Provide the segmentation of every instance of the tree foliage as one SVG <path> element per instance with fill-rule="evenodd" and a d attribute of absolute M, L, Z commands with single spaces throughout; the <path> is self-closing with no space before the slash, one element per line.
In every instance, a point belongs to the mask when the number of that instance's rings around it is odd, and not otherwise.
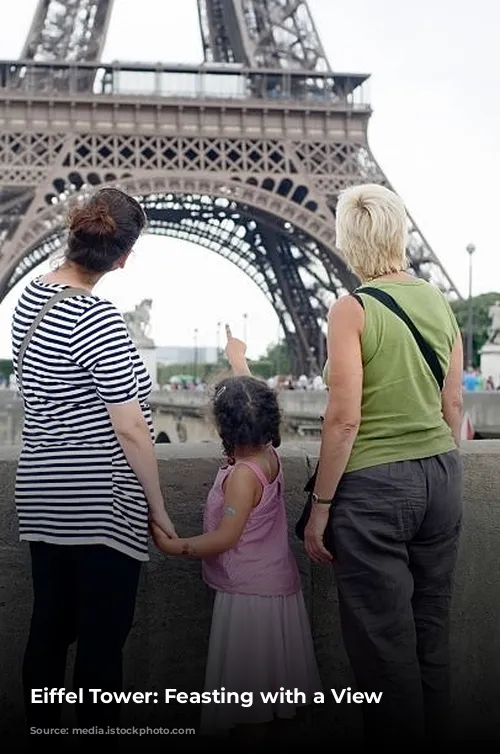
<path fill-rule="evenodd" d="M 13 374 L 14 369 L 13 368 L 13 364 L 12 360 L 8 359 L 0 359 L 0 380 L 8 381 L 11 374 Z"/>
<path fill-rule="evenodd" d="M 289 349 L 286 343 L 282 342 L 277 344 L 272 344 L 267 347 L 265 355 L 252 362 L 250 366 L 253 373 L 267 379 L 279 375 L 287 375 L 292 373 L 292 361 Z"/>
<path fill-rule="evenodd" d="M 220 361 L 219 364 L 210 364 L 200 363 L 195 366 L 193 362 L 182 364 L 170 364 L 168 365 L 158 364 L 157 369 L 157 381 L 160 386 L 168 384 L 172 377 L 185 375 L 186 376 L 195 377 L 199 380 L 206 381 L 212 377 L 220 368 L 224 366 Z"/>
<path fill-rule="evenodd" d="M 488 340 L 488 332 L 490 325 L 489 309 L 498 301 L 500 301 L 500 293 L 491 292 L 473 297 L 472 301 L 473 321 L 473 367 L 480 367 L 480 351 L 482 347 Z M 457 319 L 463 338 L 465 346 L 467 339 L 468 313 L 468 299 L 454 301 L 451 305 Z"/>

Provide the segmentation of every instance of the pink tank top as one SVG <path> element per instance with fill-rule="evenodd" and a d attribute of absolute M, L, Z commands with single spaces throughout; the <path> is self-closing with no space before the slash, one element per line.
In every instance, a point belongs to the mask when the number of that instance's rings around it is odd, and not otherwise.
<path fill-rule="evenodd" d="M 289 545 L 287 521 L 284 499 L 284 485 L 281 463 L 277 455 L 279 468 L 276 478 L 270 483 L 260 468 L 254 462 L 240 461 L 236 465 L 243 464 L 252 469 L 262 484 L 263 490 L 260 502 L 251 512 L 240 540 L 233 549 L 203 560 L 203 577 L 206 583 L 215 590 L 231 593 L 265 596 L 284 596 L 297 593 L 301 588 L 300 578 L 296 562 Z M 208 495 L 204 516 L 204 531 L 209 532 L 218 528 L 225 505 L 223 488 L 224 482 L 235 466 L 229 466 L 219 470 L 213 486 Z"/>

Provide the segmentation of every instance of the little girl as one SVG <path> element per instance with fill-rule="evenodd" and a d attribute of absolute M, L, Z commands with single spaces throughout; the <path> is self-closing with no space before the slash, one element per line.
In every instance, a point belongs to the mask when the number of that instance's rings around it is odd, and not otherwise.
<path fill-rule="evenodd" d="M 170 539 L 153 524 L 153 534 L 156 545 L 168 555 L 203 558 L 203 579 L 216 591 L 205 680 L 205 691 L 253 692 L 253 706 L 211 703 L 202 705 L 201 734 L 220 734 L 238 725 L 269 723 L 276 717 L 291 718 L 296 713 L 293 703 L 264 703 L 260 693 L 277 692 L 281 689 L 303 691 L 309 704 L 314 693 L 321 690 L 308 617 L 303 597 L 297 565 L 289 546 L 284 498 L 283 474 L 279 457 L 274 449 L 280 445 L 280 414 L 276 393 L 250 374 L 245 356 L 246 345 L 231 335 L 230 328 L 225 326 L 228 340 L 226 354 L 236 376 L 221 381 L 216 389 L 213 407 L 215 421 L 228 462 L 218 473 L 207 500 L 204 518 L 204 534 L 184 539 Z"/>

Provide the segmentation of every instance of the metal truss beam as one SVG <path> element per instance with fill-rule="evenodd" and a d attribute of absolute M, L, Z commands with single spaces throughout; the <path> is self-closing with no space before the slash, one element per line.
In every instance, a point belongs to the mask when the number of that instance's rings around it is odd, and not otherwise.
<path fill-rule="evenodd" d="M 100 59 L 104 44 L 109 21 L 114 0 L 39 0 L 30 30 L 23 49 L 22 59 L 44 62 L 58 61 L 73 62 L 94 62 Z"/>
<path fill-rule="evenodd" d="M 71 201 L 78 200 L 100 185 L 116 185 L 141 198 L 149 215 L 151 232 L 199 243 L 232 261 L 256 283 L 274 308 L 295 358 L 295 371 L 307 372 L 318 369 L 323 360 L 325 314 L 333 298 L 358 285 L 335 246 L 335 211 L 340 191 L 363 182 L 391 186 L 373 157 L 366 140 L 371 108 L 363 98 L 364 75 L 332 73 L 306 0 L 197 0 L 206 66 L 99 65 L 114 0 L 40 0 L 20 61 L 0 61 L 0 300 L 25 275 L 62 246 L 65 214 Z M 461 295 L 411 218 L 407 258 L 414 274 L 427 279 L 451 296 Z"/>
<path fill-rule="evenodd" d="M 331 69 L 306 1 L 302 0 L 198 0 L 199 17 L 204 51 L 206 61 L 222 63 L 238 63 L 259 68 L 290 69 L 310 71 L 327 71 Z"/>
<path fill-rule="evenodd" d="M 102 132 L 102 125 L 89 132 L 7 131 L 0 135 L 0 181 L 4 188 L 0 195 L 0 298 L 31 269 L 58 246 L 69 201 L 80 198 L 99 185 L 114 184 L 142 198 L 150 214 L 153 232 L 194 241 L 227 255 L 257 283 L 275 309 L 288 342 L 293 348 L 297 372 L 316 370 L 324 352 L 323 330 L 327 309 L 334 297 L 358 285 L 335 248 L 335 211 L 339 190 L 365 181 L 390 185 L 363 140 L 347 140 L 340 135 L 320 142 L 303 134 L 302 138 L 266 137 L 195 135 L 150 135 L 146 119 L 143 132 L 139 121 L 135 133 Z M 407 256 L 416 275 L 428 278 L 449 294 L 457 291 L 416 226 L 412 224 Z M 51 114 L 57 106 L 51 99 Z"/>
<path fill-rule="evenodd" d="M 198 244 L 226 258 L 248 275 L 264 294 L 276 312 L 285 338 L 294 356 L 294 368 L 297 373 L 308 373 L 319 370 L 325 348 L 323 326 L 329 305 L 333 299 L 353 285 L 341 260 L 336 260 L 343 279 L 335 277 L 331 253 L 299 232 L 291 236 L 281 227 L 278 219 L 261 212 L 257 215 L 252 209 L 229 201 L 198 196 L 174 195 L 146 195 L 137 197 L 144 207 L 148 216 L 149 232 Z M 64 234 L 61 228 L 49 236 L 28 255 L 24 257 L 11 279 L 9 288 L 43 261 L 60 251 L 64 243 Z"/>

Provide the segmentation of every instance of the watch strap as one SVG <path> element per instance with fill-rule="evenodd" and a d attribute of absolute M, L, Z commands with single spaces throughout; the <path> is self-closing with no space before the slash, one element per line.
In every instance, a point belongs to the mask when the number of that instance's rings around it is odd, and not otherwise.
<path fill-rule="evenodd" d="M 315 504 L 329 505 L 332 503 L 332 499 L 330 499 L 320 498 L 316 493 L 312 493 L 312 503 Z"/>

